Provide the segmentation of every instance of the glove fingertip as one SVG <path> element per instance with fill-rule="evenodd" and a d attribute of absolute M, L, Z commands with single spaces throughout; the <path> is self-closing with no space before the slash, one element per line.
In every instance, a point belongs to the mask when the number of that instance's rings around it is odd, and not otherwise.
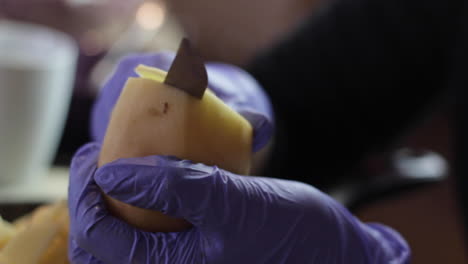
<path fill-rule="evenodd" d="M 254 132 L 252 150 L 254 153 L 259 151 L 268 144 L 273 136 L 274 130 L 274 126 L 273 121 L 266 116 L 255 112 L 250 110 L 246 110 L 238 112 L 252 124 Z"/>
<path fill-rule="evenodd" d="M 95 173 L 94 176 L 94 180 L 97 185 L 106 193 L 107 193 L 110 187 L 110 183 L 112 182 L 113 170 L 109 169 L 104 166 L 105 167 L 98 168 Z"/>
<path fill-rule="evenodd" d="M 255 142 L 253 146 L 253 152 L 257 152 L 259 151 L 268 144 L 273 136 L 273 126 L 271 122 L 269 121 L 264 121 L 261 126 L 261 128 L 257 130 L 258 132 L 255 137 Z"/>

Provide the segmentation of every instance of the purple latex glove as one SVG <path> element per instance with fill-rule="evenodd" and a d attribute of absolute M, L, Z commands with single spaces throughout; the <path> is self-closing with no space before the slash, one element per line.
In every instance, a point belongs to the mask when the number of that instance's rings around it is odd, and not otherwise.
<path fill-rule="evenodd" d="M 382 225 L 361 223 L 339 204 L 332 199 L 311 186 L 297 182 L 267 178 L 240 176 L 212 167 L 164 156 L 154 156 L 119 160 L 97 169 L 96 165 L 100 149 L 98 142 L 84 146 L 78 152 L 72 161 L 69 192 L 70 226 L 70 246 L 69 255 L 72 263 L 136 263 L 140 264 L 159 263 L 195 264 L 216 263 L 230 264 L 249 263 L 261 264 L 292 263 L 323 263 L 344 264 L 409 263 L 409 249 L 404 240 L 394 231 Z M 164 212 L 169 215 L 184 218 L 195 225 L 190 230 L 176 233 L 151 233 L 140 231 L 111 216 L 106 209 L 101 194 L 101 190 L 114 198 L 135 206 Z"/>
<path fill-rule="evenodd" d="M 266 94 L 259 85 L 248 73 L 237 67 L 220 63 L 206 63 L 209 83 L 209 88 L 222 100 L 233 109 L 245 117 L 252 124 L 254 131 L 253 151 L 255 152 L 259 150 L 268 143 L 273 132 L 273 117 L 272 108 Z M 94 107 L 92 116 L 91 133 L 94 140 L 99 142 L 103 141 L 112 110 L 128 78 L 138 76 L 133 70 L 140 64 L 156 67 L 167 71 L 172 63 L 175 54 L 171 52 L 160 52 L 162 53 L 150 54 L 131 55 L 125 58 L 120 62 L 115 72 L 105 85 Z"/>

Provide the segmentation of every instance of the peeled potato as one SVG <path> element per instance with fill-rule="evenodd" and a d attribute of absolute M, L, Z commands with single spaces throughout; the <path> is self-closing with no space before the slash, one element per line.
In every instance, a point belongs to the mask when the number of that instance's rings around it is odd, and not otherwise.
<path fill-rule="evenodd" d="M 244 175 L 249 174 L 252 156 L 252 143 L 253 131 L 249 122 L 214 95 L 211 91 L 207 90 L 201 100 L 190 95 L 179 89 L 163 84 L 165 73 L 160 70 L 143 66 L 138 66 L 137 71 L 141 78 L 130 78 L 127 82 L 113 111 L 101 151 L 99 162 L 99 167 L 120 158 L 142 157 L 152 155 L 169 155 L 209 165 L 215 165 L 225 170 Z M 184 220 L 172 218 L 161 213 L 131 206 L 107 197 L 111 211 L 127 222 L 143 230 L 157 232 L 165 232 L 178 231 L 188 228 L 190 224 Z"/>

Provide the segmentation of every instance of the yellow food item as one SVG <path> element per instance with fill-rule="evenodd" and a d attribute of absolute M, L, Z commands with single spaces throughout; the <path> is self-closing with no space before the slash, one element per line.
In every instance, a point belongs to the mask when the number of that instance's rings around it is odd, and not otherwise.
<path fill-rule="evenodd" d="M 36 211 L 29 220 L 27 224 L 20 229 L 16 233 L 8 242 L 0 252 L 0 264 L 64 264 L 68 263 L 67 254 L 67 240 L 62 239 L 68 237 L 68 213 L 65 201 L 50 206 L 44 207 Z"/>
<path fill-rule="evenodd" d="M 122 158 L 137 157 L 152 155 L 171 155 L 210 165 L 216 165 L 226 170 L 241 174 L 248 174 L 250 169 L 252 137 L 252 128 L 249 122 L 226 105 L 208 89 L 201 100 L 195 98 L 180 90 L 161 83 L 163 77 L 165 73 L 154 68 L 139 66 L 136 70 L 143 78 L 130 78 L 126 84 L 112 114 L 111 120 L 105 138 L 100 158 L 100 165 Z"/>
<path fill-rule="evenodd" d="M 57 232 L 54 237 L 49 244 L 48 248 L 45 250 L 39 260 L 39 264 L 68 264 L 68 246 L 69 224 L 69 219 L 67 207 L 59 211 L 54 224 L 57 224 L 59 228 Z"/>
<path fill-rule="evenodd" d="M 0 250 L 4 247 L 11 238 L 15 235 L 16 231 L 13 225 L 5 221 L 0 217 Z"/>
<path fill-rule="evenodd" d="M 245 175 L 249 174 L 252 155 L 252 143 L 253 131 L 249 122 L 214 95 L 211 91 L 207 90 L 201 99 L 195 98 L 183 91 L 162 83 L 165 77 L 166 73 L 157 69 L 144 66 L 139 66 L 136 70 L 141 78 L 129 78 L 113 111 L 103 144 L 99 161 L 99 167 L 120 158 L 142 157 L 152 155 L 171 155 L 179 158 L 216 166 L 232 172 Z M 135 226 L 148 231 L 178 231 L 189 227 L 188 223 L 180 219 L 171 218 L 161 213 L 134 207 L 117 201 L 108 197 L 111 211 L 122 219 Z"/>

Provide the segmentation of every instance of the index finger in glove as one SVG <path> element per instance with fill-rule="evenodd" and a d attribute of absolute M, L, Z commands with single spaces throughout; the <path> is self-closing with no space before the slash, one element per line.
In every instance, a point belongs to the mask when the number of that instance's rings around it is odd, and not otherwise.
<path fill-rule="evenodd" d="M 271 186 L 276 186 L 258 178 L 236 175 L 220 169 L 202 164 L 195 164 L 187 160 L 179 160 L 172 157 L 154 156 L 139 158 L 119 159 L 100 168 L 96 173 L 95 178 L 96 182 L 106 194 L 125 203 L 141 208 L 159 211 L 171 216 L 184 218 L 196 226 L 200 226 L 214 220 L 218 225 L 224 221 L 233 221 L 239 217 L 239 212 L 248 206 L 257 203 L 263 204 L 263 199 L 270 197 L 264 193 L 271 193 Z M 249 206 L 249 209 L 257 210 L 261 207 Z M 245 215 L 254 215 L 259 212 L 254 211 Z M 281 193 L 279 188 L 277 192 Z"/>
<path fill-rule="evenodd" d="M 203 202 L 198 199 L 192 200 L 198 204 L 187 205 L 190 199 L 185 199 L 181 200 L 180 192 L 186 192 L 194 194 L 199 194 L 206 197 L 202 190 L 196 188 L 189 190 L 181 189 L 180 180 L 187 178 L 197 179 L 202 179 L 211 174 L 212 168 L 199 164 L 193 164 L 189 161 L 167 156 L 147 156 L 149 157 L 121 159 L 107 164 L 97 170 L 95 177 L 96 182 L 103 191 L 109 196 L 128 204 L 141 208 L 159 211 L 174 217 L 181 217 L 186 219 L 194 224 L 198 223 L 198 209 L 203 207 Z"/>

